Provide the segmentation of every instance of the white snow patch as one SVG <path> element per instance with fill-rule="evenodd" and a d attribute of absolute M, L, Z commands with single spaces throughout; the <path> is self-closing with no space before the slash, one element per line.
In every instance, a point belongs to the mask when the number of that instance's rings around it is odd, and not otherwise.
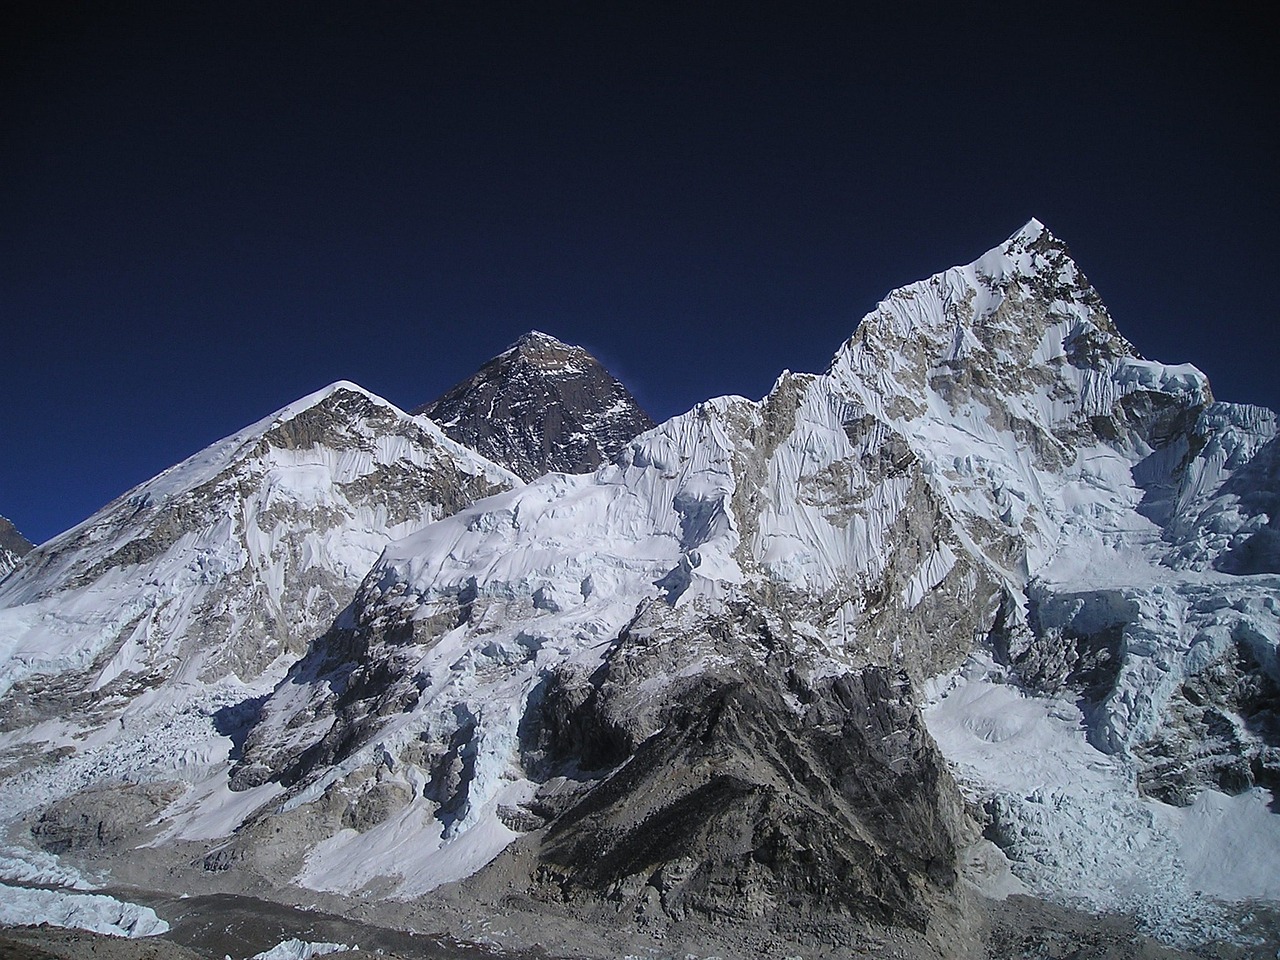
<path fill-rule="evenodd" d="M 1131 912 L 1150 932 L 1175 942 L 1235 936 L 1218 901 L 1280 900 L 1280 818 L 1266 809 L 1271 795 L 1261 789 L 1235 798 L 1206 790 L 1191 807 L 1179 808 L 1138 796 L 1134 787 L 1136 769 L 1130 760 L 1100 752 L 1087 741 L 1084 718 L 1076 704 L 1065 697 L 1032 697 L 1003 679 L 1000 667 L 976 656 L 957 672 L 931 682 L 924 716 L 929 729 L 967 794 L 986 803 L 1015 876 L 1039 895 L 1095 911 Z"/>
<path fill-rule="evenodd" d="M 1278 801 L 1268 790 L 1256 789 L 1235 796 L 1228 796 L 1215 791 L 1203 791 L 1189 808 L 1169 807 L 1162 813 L 1173 821 L 1173 830 L 1180 847 L 1180 857 L 1187 866 L 1187 882 L 1195 891 L 1227 901 L 1261 900 L 1280 901 L 1280 816 L 1271 811 Z"/>
<path fill-rule="evenodd" d="M 61 891 L 23 888 L 0 884 L 0 925 L 35 925 L 47 923 L 53 926 L 86 930 L 92 932 L 130 938 L 154 936 L 169 931 L 169 924 L 158 917 L 152 909 L 98 894 L 68 893 Z"/>
<path fill-rule="evenodd" d="M 311 958 L 339 952 L 360 949 L 346 944 L 327 942 L 309 942 L 291 938 L 280 943 L 268 950 L 254 955 L 250 960 L 311 960 Z"/>

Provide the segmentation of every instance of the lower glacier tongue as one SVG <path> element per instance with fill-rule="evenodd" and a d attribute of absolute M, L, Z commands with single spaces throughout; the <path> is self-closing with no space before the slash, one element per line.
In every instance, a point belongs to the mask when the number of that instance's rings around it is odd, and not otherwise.
<path fill-rule="evenodd" d="M 1028 695 L 991 660 L 977 656 L 959 670 L 932 682 L 932 697 L 924 713 L 927 726 L 968 796 L 982 805 L 990 821 L 986 832 L 1007 855 L 1014 875 L 1036 894 L 1092 910 L 1133 914 L 1148 932 L 1173 942 L 1196 943 L 1210 937 L 1237 938 L 1231 908 L 1212 902 L 1280 899 L 1280 819 L 1270 811 L 1277 801 L 1270 791 L 1258 787 L 1233 797 L 1205 789 L 1189 807 L 1176 807 L 1136 794 L 1134 762 L 1100 751 L 1088 742 L 1085 718 L 1073 697 Z"/>
<path fill-rule="evenodd" d="M 169 924 L 158 917 L 151 908 L 121 901 L 106 895 L 20 887 L 0 883 L 0 925 L 20 926 L 41 924 L 78 929 L 120 937 L 148 937 L 169 932 Z"/>

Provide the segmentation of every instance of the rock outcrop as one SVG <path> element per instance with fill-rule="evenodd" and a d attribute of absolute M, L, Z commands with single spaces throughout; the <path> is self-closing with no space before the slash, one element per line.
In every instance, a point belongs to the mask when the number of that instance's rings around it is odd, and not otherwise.
<path fill-rule="evenodd" d="M 610 460 L 633 438 L 654 425 L 626 388 L 583 348 L 569 345 L 539 331 L 531 331 L 438 399 L 412 411 L 437 421 L 448 435 L 529 481 L 548 472 L 585 473 Z"/>
<path fill-rule="evenodd" d="M 0 516 L 0 578 L 2 578 L 20 562 L 23 557 L 33 549 L 33 545 L 21 534 L 7 518 Z"/>

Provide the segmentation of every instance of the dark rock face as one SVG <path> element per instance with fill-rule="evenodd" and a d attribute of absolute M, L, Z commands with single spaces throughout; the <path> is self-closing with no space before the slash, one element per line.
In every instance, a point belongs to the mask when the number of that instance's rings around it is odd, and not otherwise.
<path fill-rule="evenodd" d="M 569 666 L 551 672 L 531 697 L 520 734 L 524 769 L 542 786 L 529 802 L 503 813 L 505 820 L 536 831 L 503 856 L 528 866 L 529 895 L 546 905 L 589 916 L 601 909 L 631 914 L 643 925 L 698 920 L 800 932 L 852 922 L 924 928 L 956 883 L 958 852 L 971 828 L 960 793 L 922 722 L 908 676 L 880 666 L 824 677 L 779 644 L 766 614 L 747 605 L 676 634 L 655 605 L 618 638 L 603 664 L 588 676 Z M 687 662 L 712 650 L 719 665 L 696 674 Z M 502 877 L 506 868 L 497 861 L 487 871 Z M 486 870 L 476 877 L 477 891 L 485 889 Z"/>
<path fill-rule="evenodd" d="M 482 367 L 474 376 L 450 389 L 444 396 L 412 412 L 435 420 L 451 438 L 470 447 L 529 481 L 549 472 L 586 473 L 613 457 L 627 442 L 655 425 L 624 386 L 606 371 L 595 358 L 580 347 L 568 345 L 534 330 Z"/>
<path fill-rule="evenodd" d="M 182 784 L 161 782 L 149 784 L 120 783 L 97 786 L 59 800 L 49 806 L 31 826 L 31 835 L 44 850 L 55 854 L 73 852 L 86 856 L 106 856 L 116 853 L 146 832 L 147 825 L 160 810 L 183 793 Z"/>
<path fill-rule="evenodd" d="M 514 868 L 538 908 L 585 916 L 622 910 L 646 925 L 692 921 L 759 926 L 795 935 L 868 923 L 927 930 L 938 906 L 954 894 L 960 850 L 975 829 L 943 759 L 923 725 L 909 677 L 885 666 L 828 676 L 782 641 L 770 612 L 744 602 L 718 613 L 687 619 L 658 602 L 644 606 L 593 672 L 567 663 L 548 670 L 526 701 L 518 736 L 520 764 L 539 789 L 528 800 L 498 809 L 503 824 L 529 834 L 473 879 L 481 897 Z M 294 670 L 287 683 L 312 688 L 306 707 L 292 719 L 267 707 L 250 733 L 231 781 L 236 790 L 276 779 L 294 793 L 377 737 L 389 719 L 414 709 L 420 690 L 414 669 L 435 636 L 467 617 L 467 598 L 438 613 L 436 626 L 423 619 L 369 618 L 379 607 L 358 595 L 346 627 L 333 629 Z M 450 725 L 400 749 L 391 766 L 407 764 L 423 771 L 421 793 L 446 831 L 470 809 L 477 715 L 458 705 Z"/>
<path fill-rule="evenodd" d="M 33 545 L 23 537 L 9 520 L 0 515 L 0 577 L 4 576 L 28 553 L 33 549 Z"/>
<path fill-rule="evenodd" d="M 636 748 L 629 761 L 556 818 L 541 840 L 535 881 L 544 897 L 572 902 L 604 899 L 677 920 L 689 915 L 743 922 L 814 911 L 924 930 L 932 903 L 955 883 L 961 804 L 942 760 L 919 721 L 907 680 L 878 667 L 810 683 L 743 664 L 729 676 L 701 676 L 666 708 L 663 726 Z M 590 698 L 549 741 L 552 754 L 562 738 L 573 751 L 598 740 L 604 757 L 619 745 L 618 730 L 597 698 Z M 543 705 L 553 710 L 561 691 L 551 690 Z"/>

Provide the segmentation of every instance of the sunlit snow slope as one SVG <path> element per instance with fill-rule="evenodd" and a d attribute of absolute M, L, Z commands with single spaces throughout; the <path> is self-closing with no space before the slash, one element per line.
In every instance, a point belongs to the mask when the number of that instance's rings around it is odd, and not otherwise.
<path fill-rule="evenodd" d="M 91 793 L 84 802 L 89 834 L 93 825 L 122 820 L 120 842 L 212 771 L 225 770 L 239 703 L 265 692 L 350 601 L 356 587 L 388 541 L 520 480 L 449 439 L 431 422 L 412 417 L 352 384 L 338 383 L 292 404 L 130 491 L 78 526 L 34 550 L 0 587 L 0 789 L 5 817 L 46 810 L 36 839 L 55 851 L 95 845 L 62 824 L 76 821 L 71 807 L 49 811 L 48 805 L 100 783 L 135 785 L 137 789 Z"/>
<path fill-rule="evenodd" d="M 616 695 L 629 705 L 619 736 L 633 747 L 668 724 L 668 706 L 693 677 L 785 657 L 810 680 L 884 664 L 920 680 L 959 668 L 976 650 L 998 660 L 1020 696 L 1067 698 L 1082 747 L 1063 762 L 1115 768 L 1120 788 L 1098 802 L 1124 812 L 1145 803 L 1131 787 L 1182 804 L 1208 788 L 1235 792 L 1273 783 L 1278 568 L 1269 525 L 1274 493 L 1275 416 L 1268 411 L 1214 402 L 1199 370 L 1140 359 L 1059 241 L 1035 220 L 983 258 L 894 292 L 864 319 L 824 376 L 784 373 L 767 398 L 711 400 L 643 435 L 592 476 L 553 476 L 479 504 L 392 544 L 362 586 L 354 606 L 269 700 L 232 781 L 241 787 L 283 783 L 289 810 L 318 809 L 340 790 L 350 811 L 376 796 L 377 816 L 328 814 L 321 842 L 304 855 L 295 881 L 327 890 L 381 889 L 407 896 L 476 870 L 523 830 L 541 824 L 558 779 L 531 757 L 530 730 L 547 723 L 547 697 L 589 704 Z M 1053 859 L 1033 842 L 1004 844 L 1020 876 L 1040 891 L 1066 897 L 1085 884 L 1105 833 L 1089 834 L 1090 809 L 1026 801 L 996 775 L 1009 760 L 994 749 L 980 762 L 946 736 L 969 792 L 1005 800 L 987 805 L 994 836 L 1073 833 L 1081 842 Z M 1237 733 L 1222 749 L 1225 779 L 1195 746 L 1203 716 L 1186 717 L 1187 680 L 1219 668 L 1249 689 L 1220 695 L 1215 706 Z M 1149 915 L 1176 913 L 1171 928 L 1197 922 L 1191 901 L 1196 868 L 1167 844 L 1134 869 L 1172 871 Z M 1101 877 L 1094 901 L 1131 909 L 1146 889 Z M 745 611 L 764 625 L 745 643 Z M 707 634 L 714 619 L 727 617 L 726 633 Z M 401 839 L 423 836 L 406 854 Z M 1273 897 L 1270 881 L 1252 892 Z"/>
<path fill-rule="evenodd" d="M 1125 909 L 1170 938 L 1232 927 L 1231 901 L 1280 898 L 1274 869 L 1217 870 L 1208 838 L 1280 850 L 1280 834 L 1266 805 L 1280 777 L 1280 556 L 1272 522 L 1278 501 L 1276 419 L 1269 410 L 1215 402 L 1200 371 L 1139 358 L 1060 242 L 1035 220 L 982 258 L 891 293 L 862 321 L 823 375 L 783 373 L 765 399 L 716 398 L 639 436 L 592 475 L 551 474 L 523 487 L 454 446 L 453 475 L 472 478 L 431 524 L 376 506 L 351 510 L 311 496 L 384 474 L 420 425 L 389 409 L 355 429 L 362 453 L 302 461 L 307 429 L 276 445 L 267 423 L 183 466 L 191 481 L 163 475 L 30 559 L 0 590 L 0 643 L 9 643 L 10 728 L 40 723 L 21 685 L 36 672 L 74 671 L 108 694 L 172 661 L 193 681 L 263 670 L 288 644 L 263 627 L 244 645 L 245 609 L 202 587 L 251 568 L 260 610 L 282 596 L 314 639 L 266 698 L 226 696 L 218 740 L 206 725 L 188 738 L 218 759 L 199 790 L 165 793 L 177 755 L 142 798 L 170 824 L 162 838 L 208 874 L 366 896 L 410 897 L 469 876 L 479 892 L 494 870 L 528 870 L 528 896 L 549 905 L 606 899 L 638 914 L 752 919 L 794 906 L 919 927 L 959 881 L 963 848 L 986 832 L 1029 890 L 1099 909 Z M 108 534 L 164 495 L 232 482 L 246 443 L 254 486 L 238 487 L 210 516 L 239 535 L 208 551 L 164 552 L 212 535 L 174 509 L 137 539 Z M 9 781 L 3 790 L 34 808 L 55 777 L 83 770 L 101 736 L 51 718 L 7 739 L 12 754 L 40 741 L 69 749 L 66 759 Z M 355 577 L 392 536 L 351 602 L 308 611 L 310 558 L 342 558 Z M 315 510 L 289 514 L 299 545 L 262 525 L 275 483 Z M 228 625 L 183 653 L 195 622 Z M 332 510 L 349 519 L 334 543 L 320 535 Z M 920 688 L 930 697 L 923 716 L 950 765 L 950 775 L 921 724 Z M 204 597 L 217 597 L 216 615 L 191 613 Z M 972 821 L 951 774 L 981 813 Z M 348 404 L 378 405 L 350 388 Z"/>

